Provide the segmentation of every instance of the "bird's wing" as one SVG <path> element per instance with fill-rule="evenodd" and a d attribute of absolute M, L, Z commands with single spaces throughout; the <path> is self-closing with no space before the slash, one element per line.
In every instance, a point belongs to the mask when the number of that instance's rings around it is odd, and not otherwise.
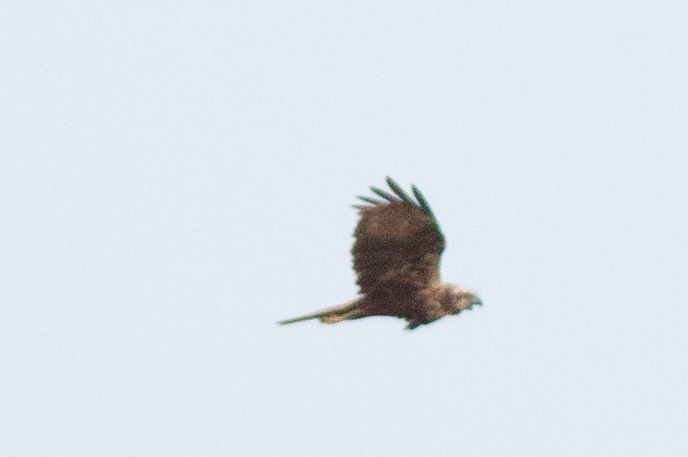
<path fill-rule="evenodd" d="M 387 182 L 394 195 L 374 187 L 370 188 L 380 199 L 358 197 L 369 205 L 354 205 L 359 209 L 360 219 L 354 232 L 355 242 L 352 249 L 354 268 L 358 275 L 357 281 L 363 294 L 368 293 L 382 284 L 387 282 L 411 284 L 415 287 L 423 288 L 439 279 L 439 259 L 445 245 L 444 237 L 433 214 L 423 196 L 416 187 L 411 187 L 416 200 L 411 199 L 398 184 L 388 177 Z"/>

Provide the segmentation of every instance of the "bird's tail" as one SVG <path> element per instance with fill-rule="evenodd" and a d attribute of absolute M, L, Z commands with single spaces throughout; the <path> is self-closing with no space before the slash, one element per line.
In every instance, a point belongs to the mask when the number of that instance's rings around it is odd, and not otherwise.
<path fill-rule="evenodd" d="M 337 307 L 329 308 L 314 313 L 299 317 L 278 322 L 278 324 L 283 325 L 313 319 L 318 319 L 324 323 L 333 323 L 340 322 L 344 320 L 361 318 L 365 316 L 360 306 L 360 299 Z"/>

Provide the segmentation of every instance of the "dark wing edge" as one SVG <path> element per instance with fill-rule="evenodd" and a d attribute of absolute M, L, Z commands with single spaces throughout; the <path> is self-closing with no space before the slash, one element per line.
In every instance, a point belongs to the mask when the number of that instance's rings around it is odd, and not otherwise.
<path fill-rule="evenodd" d="M 386 181 L 389 186 L 395 193 L 399 197 L 406 202 L 414 206 L 422 209 L 429 214 L 435 223 L 437 223 L 435 216 L 423 195 L 420 191 L 416 186 L 412 184 L 411 187 L 413 194 L 416 198 L 417 202 L 411 199 L 403 190 L 390 176 L 386 177 Z"/>
<path fill-rule="evenodd" d="M 379 196 L 385 199 L 389 202 L 391 203 L 399 201 L 399 199 L 392 195 L 387 192 L 375 187 L 370 187 L 370 190 Z"/>
<path fill-rule="evenodd" d="M 437 225 L 437 221 L 425 198 L 416 186 L 412 184 L 411 188 L 416 200 L 413 200 L 391 177 L 387 176 L 386 181 L 395 196 L 383 190 L 373 186 L 369 187 L 371 191 L 386 201 L 382 201 L 374 198 L 363 196 L 356 197 L 367 204 L 358 204 L 352 205 L 355 209 L 362 210 L 368 209 L 380 205 L 385 205 L 391 203 L 402 201 L 414 207 L 421 209 L 429 215 Z"/>
<path fill-rule="evenodd" d="M 412 185 L 412 191 L 414 195 L 418 201 L 420 205 L 420 207 L 432 217 L 433 221 L 437 222 L 435 217 L 427 202 L 422 194 L 418 188 L 414 185 Z"/>
<path fill-rule="evenodd" d="M 356 204 L 351 207 L 360 210 L 365 210 L 377 206 L 402 201 L 414 207 L 421 209 L 428 214 L 437 226 L 438 222 L 427 201 L 419 189 L 415 185 L 411 185 L 412 192 L 416 199 L 414 200 L 408 196 L 408 194 L 391 177 L 387 176 L 386 181 L 395 196 L 383 190 L 373 186 L 369 187 L 372 192 L 386 200 L 385 202 L 374 198 L 363 196 L 356 197 L 367 204 Z"/>

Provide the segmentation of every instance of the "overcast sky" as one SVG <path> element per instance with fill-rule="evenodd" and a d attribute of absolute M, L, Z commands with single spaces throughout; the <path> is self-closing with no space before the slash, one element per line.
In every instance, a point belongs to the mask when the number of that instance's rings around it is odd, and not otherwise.
<path fill-rule="evenodd" d="M 432 2 L 242 2 L 209 0 L 189 2 L 5 2 L 0 17 L 0 453 L 4 456 L 611 456 L 688 455 L 688 10 L 686 2 Z M 475 288 L 485 306 L 407 332 L 399 319 L 378 317 L 326 326 L 312 321 L 281 328 L 274 322 L 353 300 L 357 292 L 349 251 L 357 215 L 350 205 L 389 175 L 406 189 L 416 183 L 428 200 L 448 241 L 441 265 L 443 280 Z"/>

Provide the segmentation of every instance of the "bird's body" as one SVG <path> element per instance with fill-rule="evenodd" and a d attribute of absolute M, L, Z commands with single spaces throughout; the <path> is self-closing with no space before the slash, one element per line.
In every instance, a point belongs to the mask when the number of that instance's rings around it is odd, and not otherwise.
<path fill-rule="evenodd" d="M 357 206 L 361 217 L 354 232 L 355 242 L 352 249 L 354 269 L 358 274 L 357 283 L 360 287 L 360 297 L 351 302 L 301 317 L 279 322 L 285 324 L 316 318 L 325 323 L 331 323 L 371 316 L 392 316 L 406 319 L 411 329 L 482 303 L 473 290 L 439 282 L 439 260 L 445 246 L 445 241 L 436 220 L 423 196 L 414 185 L 412 189 L 417 201 L 412 200 L 392 179 L 386 179 L 395 196 L 371 186 L 371 190 L 385 201 L 364 197 L 358 197 L 371 206 Z"/>

